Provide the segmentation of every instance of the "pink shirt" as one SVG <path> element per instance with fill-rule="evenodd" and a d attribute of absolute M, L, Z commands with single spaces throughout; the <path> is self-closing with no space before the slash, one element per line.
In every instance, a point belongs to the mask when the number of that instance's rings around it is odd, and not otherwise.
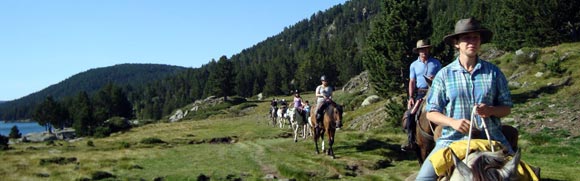
<path fill-rule="evenodd" d="M 294 101 L 293 99 L 294 104 L 294 108 L 298 109 L 302 109 L 302 99 L 299 97 L 294 97 Z"/>

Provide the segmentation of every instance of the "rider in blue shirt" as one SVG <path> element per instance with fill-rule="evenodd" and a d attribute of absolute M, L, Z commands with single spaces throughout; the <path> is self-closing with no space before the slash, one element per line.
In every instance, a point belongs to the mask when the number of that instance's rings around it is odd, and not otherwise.
<path fill-rule="evenodd" d="M 409 86 L 409 98 L 407 106 L 408 110 L 405 114 L 407 119 L 405 126 L 406 131 L 408 135 L 408 140 L 407 144 L 402 145 L 401 148 L 404 151 L 412 150 L 415 146 L 415 126 L 416 128 L 415 119 L 415 113 L 411 113 L 411 109 L 414 107 L 418 100 L 423 98 L 427 92 L 431 82 L 435 76 L 442 66 L 439 60 L 429 57 L 429 52 L 431 47 L 428 40 L 418 40 L 416 46 L 412 51 L 419 54 L 418 58 L 410 65 Z"/>

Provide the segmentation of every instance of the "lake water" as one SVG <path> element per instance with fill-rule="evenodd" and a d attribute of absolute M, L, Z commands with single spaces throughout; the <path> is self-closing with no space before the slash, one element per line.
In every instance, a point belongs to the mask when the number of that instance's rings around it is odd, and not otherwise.
<path fill-rule="evenodd" d="M 46 131 L 44 127 L 35 122 L 9 122 L 7 123 L 3 121 L 0 121 L 0 133 L 1 135 L 8 136 L 13 126 L 16 125 L 20 132 L 23 136 L 29 133 L 36 132 L 41 132 Z"/>

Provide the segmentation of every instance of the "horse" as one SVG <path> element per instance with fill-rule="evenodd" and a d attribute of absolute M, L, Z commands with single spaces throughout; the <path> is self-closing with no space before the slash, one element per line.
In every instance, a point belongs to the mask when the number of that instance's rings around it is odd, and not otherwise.
<path fill-rule="evenodd" d="M 277 109 L 276 107 L 272 107 L 270 110 L 270 113 L 271 123 L 274 128 L 276 126 L 277 116 Z"/>
<path fill-rule="evenodd" d="M 455 180 L 468 181 L 473 180 L 477 181 L 482 180 L 520 180 L 520 179 L 517 173 L 518 166 L 520 162 L 521 154 L 519 149 L 511 160 L 507 161 L 506 156 L 503 151 L 489 152 L 491 151 L 477 151 L 473 153 L 470 153 L 468 160 L 464 159 L 463 161 L 459 159 L 453 150 L 450 150 L 455 168 L 448 180 L 454 181 Z"/>
<path fill-rule="evenodd" d="M 291 126 L 293 130 L 294 134 L 294 142 L 297 142 L 298 132 L 301 127 L 302 129 L 302 138 L 305 139 L 306 137 L 308 127 L 307 124 L 306 116 L 304 115 L 304 111 L 299 111 L 294 108 L 290 108 L 288 112 L 288 114 L 290 117 L 289 121 L 290 119 Z"/>
<path fill-rule="evenodd" d="M 415 145 L 416 145 L 414 150 L 417 157 L 420 165 L 424 162 L 426 158 L 433 149 L 435 145 L 435 141 L 436 139 L 434 133 L 437 125 L 433 123 L 426 118 L 426 113 L 427 112 L 423 111 L 426 104 L 422 104 L 424 100 L 421 100 L 415 105 L 413 109 L 407 111 L 415 111 L 415 113 L 410 115 L 416 115 L 415 120 L 416 124 L 415 129 Z M 402 120 L 403 127 L 406 124 L 407 118 L 405 113 Z"/>
<path fill-rule="evenodd" d="M 286 107 L 282 107 L 278 109 L 277 113 L 278 123 L 280 128 L 284 128 L 285 125 L 287 120 L 288 120 L 288 116 L 287 118 L 286 113 L 288 108 Z"/>
<path fill-rule="evenodd" d="M 341 106 L 331 101 L 326 108 L 323 115 L 323 120 L 321 125 L 317 127 L 316 118 L 316 111 L 312 111 L 310 116 L 311 118 L 310 122 L 313 128 L 312 132 L 315 145 L 315 149 L 317 154 L 319 154 L 318 143 L 318 139 L 321 138 L 322 142 L 321 148 L 323 152 L 325 151 L 324 144 L 324 133 L 326 133 L 328 137 L 329 147 L 327 151 L 327 155 L 330 155 L 334 160 L 335 156 L 332 145 L 333 146 L 336 128 L 342 125 L 342 117 L 343 111 Z"/>

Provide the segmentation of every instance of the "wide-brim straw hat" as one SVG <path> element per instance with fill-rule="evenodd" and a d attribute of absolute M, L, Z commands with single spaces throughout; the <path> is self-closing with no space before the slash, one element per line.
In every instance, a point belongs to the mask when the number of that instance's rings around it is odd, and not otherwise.
<path fill-rule="evenodd" d="M 467 19 L 462 19 L 460 20 L 456 23 L 454 33 L 446 36 L 443 39 L 445 43 L 452 45 L 454 44 L 454 40 L 458 35 L 475 32 L 479 32 L 480 33 L 481 43 L 482 44 L 490 42 L 491 38 L 492 38 L 493 34 L 490 30 L 486 28 L 481 26 L 481 23 L 477 20 L 473 18 L 469 18 Z"/>
<path fill-rule="evenodd" d="M 415 52 L 416 54 L 417 50 L 424 48 L 430 48 L 431 46 L 429 42 L 429 40 L 418 40 L 416 44 L 416 48 L 413 48 L 413 52 Z"/>

